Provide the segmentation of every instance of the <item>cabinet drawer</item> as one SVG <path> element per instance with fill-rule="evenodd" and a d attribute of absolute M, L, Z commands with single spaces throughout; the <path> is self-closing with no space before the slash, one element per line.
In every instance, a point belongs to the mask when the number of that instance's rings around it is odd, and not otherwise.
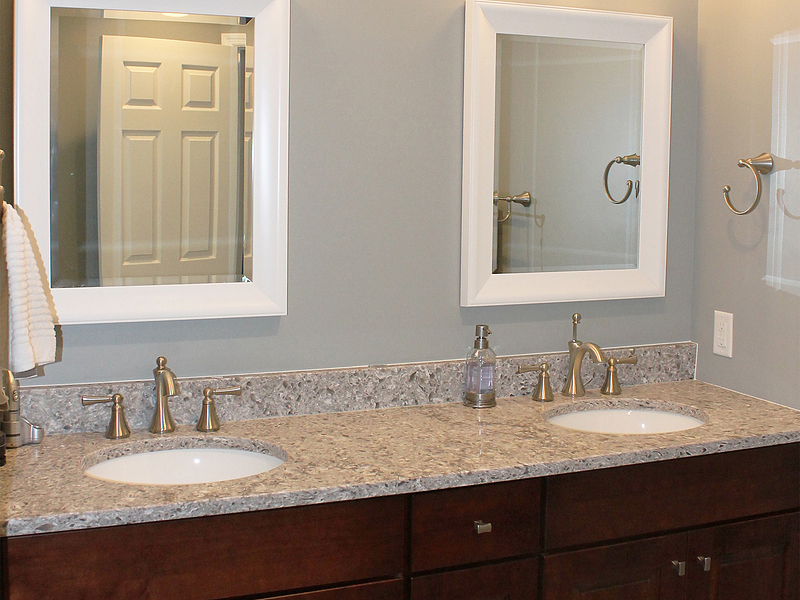
<path fill-rule="evenodd" d="M 211 517 L 10 538 L 6 544 L 9 600 L 73 599 L 158 600 L 207 600 L 329 585 L 361 580 L 399 577 L 403 571 L 405 498 L 391 497 Z"/>
<path fill-rule="evenodd" d="M 389 581 L 361 584 L 333 589 L 287 595 L 271 596 L 268 600 L 404 600 L 404 588 L 402 578 Z"/>
<path fill-rule="evenodd" d="M 411 600 L 536 600 L 538 589 L 538 560 L 532 558 L 446 572 L 433 575 L 420 576 L 411 578 Z"/>
<path fill-rule="evenodd" d="M 800 505 L 800 444 L 791 444 L 570 474 L 548 478 L 546 494 L 545 545 L 548 550 L 698 526 L 706 524 L 795 509 Z"/>
<path fill-rule="evenodd" d="M 541 482 L 537 479 L 500 483 L 417 494 L 411 499 L 411 567 L 413 572 L 418 572 L 482 561 L 532 554 L 538 551 L 540 526 Z M 486 530 L 491 523 L 491 531 L 479 533 L 475 522 L 482 522 Z"/>

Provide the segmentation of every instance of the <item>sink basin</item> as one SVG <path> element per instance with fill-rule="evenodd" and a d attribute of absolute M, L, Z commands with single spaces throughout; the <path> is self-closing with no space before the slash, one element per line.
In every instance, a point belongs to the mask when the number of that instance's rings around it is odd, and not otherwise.
<path fill-rule="evenodd" d="M 667 409 L 633 406 L 615 406 L 594 408 L 590 406 L 569 412 L 548 417 L 548 422 L 566 428 L 589 432 L 619 434 L 655 434 L 681 431 L 701 426 L 706 423 L 699 414 L 694 415 Z"/>
<path fill-rule="evenodd" d="M 85 474 L 91 477 L 112 482 L 143 485 L 184 485 L 227 481 L 264 473 L 282 464 L 285 460 L 285 453 L 274 448 L 269 449 L 252 447 L 246 449 L 233 447 L 204 447 L 204 439 L 194 440 L 190 439 L 189 444 L 199 446 L 161 449 L 144 446 L 140 448 L 131 445 L 116 452 L 127 452 L 117 457 L 102 456 L 99 461 L 85 469 Z"/>

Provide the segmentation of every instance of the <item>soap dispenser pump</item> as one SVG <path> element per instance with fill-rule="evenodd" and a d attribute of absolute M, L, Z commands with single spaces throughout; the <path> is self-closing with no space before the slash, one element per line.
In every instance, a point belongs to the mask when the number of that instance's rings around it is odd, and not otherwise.
<path fill-rule="evenodd" d="M 477 325 L 474 346 L 466 358 L 466 388 L 464 405 L 474 408 L 490 408 L 496 406 L 494 384 L 496 361 L 496 354 L 489 346 L 487 336 L 491 333 L 487 325 Z"/>

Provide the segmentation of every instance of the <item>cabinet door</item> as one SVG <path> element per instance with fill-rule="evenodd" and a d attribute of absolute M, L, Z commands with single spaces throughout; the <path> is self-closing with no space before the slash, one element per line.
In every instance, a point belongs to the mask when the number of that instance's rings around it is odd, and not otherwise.
<path fill-rule="evenodd" d="M 687 596 L 690 600 L 798 600 L 800 596 L 800 519 L 797 512 L 789 515 L 760 519 L 690 532 L 688 562 L 689 578 L 687 582 L 689 592 Z"/>
<path fill-rule="evenodd" d="M 432 575 L 413 577 L 411 581 L 411 600 L 536 600 L 538 591 L 537 585 L 538 565 L 537 559 L 533 558 L 458 570 Z"/>
<path fill-rule="evenodd" d="M 544 600 L 680 600 L 684 597 L 686 576 L 682 576 L 672 561 L 684 561 L 686 550 L 686 534 L 677 534 L 660 537 L 544 556 Z"/>
<path fill-rule="evenodd" d="M 355 585 L 326 590 L 271 597 L 270 600 L 404 600 L 404 588 L 402 579 L 388 581 Z"/>

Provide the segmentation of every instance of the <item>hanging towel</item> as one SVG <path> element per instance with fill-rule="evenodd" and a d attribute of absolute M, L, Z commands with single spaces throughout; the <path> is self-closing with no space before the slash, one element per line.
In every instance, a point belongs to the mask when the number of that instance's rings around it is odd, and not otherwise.
<path fill-rule="evenodd" d="M 49 294 L 49 288 L 36 260 L 32 242 L 20 216 L 14 206 L 2 202 L 2 239 L 8 271 L 9 337 L 9 370 L 15 373 L 22 373 L 53 362 L 55 358 L 56 341 L 53 317 L 45 291 Z"/>

